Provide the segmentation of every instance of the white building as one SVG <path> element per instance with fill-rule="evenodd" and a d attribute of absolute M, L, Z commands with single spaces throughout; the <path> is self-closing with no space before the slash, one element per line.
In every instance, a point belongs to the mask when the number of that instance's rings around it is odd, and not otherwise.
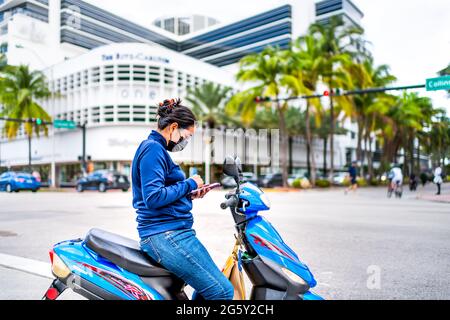
<path fill-rule="evenodd" d="M 155 112 L 157 103 L 169 97 L 185 97 L 187 88 L 195 86 L 207 81 L 239 89 L 233 80 L 239 59 L 252 52 L 258 52 L 270 45 L 286 48 L 291 40 L 305 32 L 309 24 L 325 12 L 328 16 L 334 12 L 342 15 L 344 1 L 332 0 L 322 1 L 327 5 L 321 7 L 312 0 L 294 1 L 285 1 L 278 7 L 249 18 L 224 25 L 218 24 L 203 30 L 181 36 L 161 29 L 155 26 L 143 27 L 85 2 L 77 0 L 10 0 L 0 2 L 0 45 L 10 64 L 29 64 L 31 68 L 44 70 L 50 83 L 50 88 L 55 94 L 49 101 L 41 102 L 53 119 L 64 119 L 87 124 L 87 139 L 86 154 L 96 169 L 111 168 L 128 172 L 137 146 L 155 127 Z M 79 158 L 82 153 L 82 136 L 80 130 L 58 130 L 50 130 L 50 137 L 34 138 L 32 142 L 32 163 L 42 169 L 44 176 L 55 177 L 56 184 L 73 182 L 80 170 Z M 22 132 L 13 142 L 0 137 L 0 167 L 19 168 L 28 165 L 28 141 Z M 337 136 L 335 143 L 335 168 L 340 169 L 354 157 L 356 142 L 354 124 L 348 123 L 349 132 L 347 136 Z M 245 151 L 244 145 L 252 144 L 253 137 L 243 140 L 228 137 L 234 151 L 250 164 L 254 154 L 258 154 L 258 162 L 264 166 L 270 165 L 265 147 Z M 201 165 L 204 161 L 204 146 L 199 135 L 185 152 L 175 156 L 177 160 L 189 165 Z M 291 146 L 291 164 L 293 168 L 306 168 L 305 144 L 301 139 L 294 139 Z M 320 168 L 323 162 L 322 141 L 315 141 L 316 164 Z M 228 147 L 216 141 L 215 149 L 226 152 Z M 356 16 L 351 21 L 357 23 L 362 16 L 356 11 Z M 222 161 L 218 155 L 214 160 L 217 164 Z M 279 170 L 275 167 L 265 170 Z"/>
<path fill-rule="evenodd" d="M 184 16 L 164 16 L 157 19 L 153 22 L 154 25 L 165 30 L 175 34 L 181 36 L 200 31 L 206 29 L 219 23 L 219 21 L 211 17 L 195 14 Z"/>

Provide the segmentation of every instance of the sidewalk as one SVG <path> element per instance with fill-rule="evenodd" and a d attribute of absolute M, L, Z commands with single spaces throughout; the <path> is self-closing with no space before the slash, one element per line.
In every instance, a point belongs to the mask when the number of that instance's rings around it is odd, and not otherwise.
<path fill-rule="evenodd" d="M 437 189 L 435 185 L 434 184 L 430 184 L 426 187 L 424 191 L 417 195 L 417 199 L 431 201 L 435 202 L 450 203 L 450 183 L 444 183 L 441 188 L 441 195 L 436 195 Z"/>
<path fill-rule="evenodd" d="M 450 203 L 450 194 L 445 194 L 437 195 L 425 194 L 427 195 L 422 195 L 417 197 L 418 199 L 432 201 L 437 202 Z"/>

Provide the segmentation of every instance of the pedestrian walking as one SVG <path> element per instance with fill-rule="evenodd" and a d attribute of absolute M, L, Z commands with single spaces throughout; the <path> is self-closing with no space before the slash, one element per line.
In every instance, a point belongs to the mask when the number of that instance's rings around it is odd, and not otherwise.
<path fill-rule="evenodd" d="M 442 174 L 442 168 L 438 165 L 435 169 L 434 174 L 434 178 L 433 182 L 437 185 L 437 191 L 436 195 L 440 195 L 441 193 L 441 184 L 443 183 Z"/>
<path fill-rule="evenodd" d="M 356 191 L 358 186 L 357 181 L 357 162 L 355 161 L 354 160 L 348 170 L 350 181 L 350 186 L 346 189 L 345 190 L 345 194 L 347 194 L 351 190 L 355 192 Z"/>

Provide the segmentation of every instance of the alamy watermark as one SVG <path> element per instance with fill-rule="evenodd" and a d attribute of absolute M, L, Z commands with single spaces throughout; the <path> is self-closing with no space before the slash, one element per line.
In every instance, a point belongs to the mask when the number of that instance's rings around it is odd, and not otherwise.
<path fill-rule="evenodd" d="M 367 274 L 369 275 L 366 282 L 367 288 L 370 290 L 377 290 L 381 289 L 381 267 L 377 265 L 372 265 L 367 268 Z"/>

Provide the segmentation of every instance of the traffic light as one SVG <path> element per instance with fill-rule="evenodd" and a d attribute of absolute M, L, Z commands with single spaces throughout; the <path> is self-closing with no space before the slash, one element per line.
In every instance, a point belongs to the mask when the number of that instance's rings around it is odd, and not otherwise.
<path fill-rule="evenodd" d="M 259 96 L 255 98 L 255 102 L 258 103 L 270 102 L 271 100 L 271 98 L 269 97 Z"/>
<path fill-rule="evenodd" d="M 42 123 L 42 119 L 38 118 L 35 120 L 36 125 L 40 126 L 41 124 L 42 126 L 43 121 Z"/>
<path fill-rule="evenodd" d="M 330 92 L 327 90 L 325 90 L 323 94 L 323 95 L 328 97 L 329 95 L 330 97 Z"/>

